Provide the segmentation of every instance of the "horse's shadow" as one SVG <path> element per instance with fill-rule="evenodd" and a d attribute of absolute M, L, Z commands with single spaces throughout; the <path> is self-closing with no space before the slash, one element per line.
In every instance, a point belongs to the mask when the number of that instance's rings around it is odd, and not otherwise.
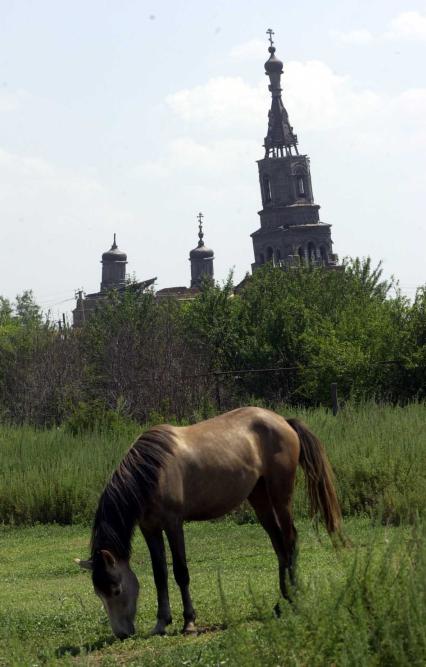
<path fill-rule="evenodd" d="M 82 654 L 86 654 L 103 648 L 111 645 L 115 642 L 120 640 L 112 636 L 106 638 L 98 640 L 94 642 L 88 642 L 78 646 L 66 645 L 58 647 L 55 651 L 55 657 L 60 658 L 66 655 L 74 657 Z"/>
<path fill-rule="evenodd" d="M 58 647 L 55 651 L 55 658 L 61 658 L 66 655 L 74 657 L 84 654 L 84 655 L 101 649 L 114 643 L 122 641 L 113 636 L 112 636 L 92 642 L 88 642 L 78 646 L 66 645 Z M 202 634 L 217 632 L 226 629 L 227 625 L 225 623 L 221 624 L 215 624 L 208 626 L 199 626 L 193 636 L 198 636 Z M 147 640 L 152 638 L 152 633 L 146 633 L 139 636 L 138 638 Z M 181 632 L 177 631 L 176 632 L 172 632 L 167 636 L 178 636 Z"/>

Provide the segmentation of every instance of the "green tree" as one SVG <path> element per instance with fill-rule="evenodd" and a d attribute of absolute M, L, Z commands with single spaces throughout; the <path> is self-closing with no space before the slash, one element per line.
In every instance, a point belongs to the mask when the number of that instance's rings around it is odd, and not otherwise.
<path fill-rule="evenodd" d="M 15 305 L 15 311 L 19 322 L 25 326 L 32 325 L 39 325 L 42 321 L 42 314 L 41 309 L 35 301 L 32 290 L 25 290 L 21 295 L 17 295 Z"/>

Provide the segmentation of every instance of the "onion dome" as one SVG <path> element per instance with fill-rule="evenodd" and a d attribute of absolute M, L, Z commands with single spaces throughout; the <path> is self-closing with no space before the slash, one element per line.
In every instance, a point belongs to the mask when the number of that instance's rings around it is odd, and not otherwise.
<path fill-rule="evenodd" d="M 206 258 L 213 258 L 214 254 L 214 251 L 203 244 L 204 245 L 199 245 L 195 248 L 190 251 L 190 258 L 199 258 L 197 259 Z"/>
<path fill-rule="evenodd" d="M 206 259 L 214 257 L 214 251 L 211 249 L 205 246 L 203 238 L 204 236 L 202 225 L 203 214 L 199 213 L 198 217 L 199 225 L 199 230 L 198 235 L 199 239 L 197 247 L 190 251 L 190 259 Z"/>
<path fill-rule="evenodd" d="M 127 262 L 127 254 L 119 249 L 116 242 L 116 234 L 114 234 L 113 244 L 110 249 L 102 254 L 102 262 Z"/>
<path fill-rule="evenodd" d="M 268 49 L 271 55 L 264 65 L 266 73 L 269 74 L 275 73 L 282 74 L 283 70 L 283 62 L 274 55 L 276 50 L 274 46 L 270 46 Z"/>

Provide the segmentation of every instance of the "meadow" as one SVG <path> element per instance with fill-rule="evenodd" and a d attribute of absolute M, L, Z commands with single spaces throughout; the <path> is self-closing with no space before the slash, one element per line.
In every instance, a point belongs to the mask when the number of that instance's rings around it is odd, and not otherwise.
<path fill-rule="evenodd" d="M 2 556 L 0 567 L 1 602 L 0 611 L 0 666 L 15 667 L 47 665 L 174 665 L 275 665 L 424 665 L 426 646 L 424 627 L 426 616 L 426 541 L 420 527 L 383 527 L 365 519 L 349 519 L 345 528 L 353 543 L 352 548 L 335 552 L 324 534 L 318 538 L 309 522 L 299 521 L 300 543 L 298 592 L 292 607 L 285 603 L 281 619 L 273 618 L 272 609 L 278 598 L 276 561 L 266 536 L 258 525 L 237 525 L 231 521 L 188 525 L 186 530 L 188 555 L 200 634 L 196 637 L 181 636 L 181 605 L 177 587 L 171 582 L 171 600 L 175 618 L 167 637 L 149 637 L 155 619 L 155 592 L 147 551 L 139 535 L 135 537 L 134 566 L 141 583 L 136 636 L 123 642 L 113 639 L 105 613 L 93 592 L 89 576 L 77 567 L 72 558 L 86 554 L 89 530 L 82 527 L 39 526 L 24 528 L 3 528 L 1 532 Z"/>
<path fill-rule="evenodd" d="M 298 584 L 292 605 L 284 604 L 282 618 L 276 619 L 271 612 L 278 597 L 277 563 L 267 537 L 246 506 L 221 521 L 186 525 L 188 559 L 200 633 L 195 637 L 182 637 L 180 595 L 171 577 L 171 601 L 175 619 L 166 638 L 148 636 L 155 619 L 155 592 L 147 550 L 139 534 L 135 537 L 133 563 L 141 584 L 136 636 L 123 642 L 113 639 L 106 616 L 93 592 L 89 576 L 78 568 L 72 559 L 87 556 L 91 521 L 101 487 L 141 427 L 133 423 L 73 436 L 65 428 L 42 430 L 26 427 L 0 426 L 0 660 L 0 667 L 37 665 L 254 665 L 319 665 L 425 665 L 426 659 L 426 533 L 423 516 L 426 496 L 426 407 L 420 403 L 398 408 L 370 403 L 358 406 L 349 405 L 335 418 L 325 408 L 310 411 L 281 409 L 284 415 L 302 417 L 324 442 L 334 469 L 345 520 L 344 529 L 353 546 L 335 550 L 321 528 L 318 534 L 308 517 L 302 478 L 298 481 L 295 499 L 296 522 L 299 532 Z"/>

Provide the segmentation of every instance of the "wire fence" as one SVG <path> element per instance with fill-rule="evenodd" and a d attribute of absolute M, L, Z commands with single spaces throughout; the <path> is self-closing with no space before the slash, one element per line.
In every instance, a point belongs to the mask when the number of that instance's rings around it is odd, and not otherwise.
<path fill-rule="evenodd" d="M 252 403 L 258 403 L 272 407 L 282 404 L 305 406 L 322 405 L 330 408 L 336 416 L 343 402 L 355 395 L 376 396 L 381 400 L 394 400 L 405 378 L 423 373 L 419 366 L 406 363 L 398 358 L 338 366 L 330 360 L 329 364 L 293 364 L 250 368 L 206 369 L 206 360 L 195 356 L 186 360 L 170 354 L 156 358 L 153 349 L 140 360 L 140 350 L 128 349 L 122 356 L 119 348 L 117 357 L 114 351 L 95 375 L 91 373 L 79 348 L 67 348 L 62 346 L 57 347 L 59 358 L 50 353 L 43 359 L 30 351 L 21 371 L 14 371 L 13 377 L 0 388 L 0 420 L 8 419 L 14 422 L 28 422 L 42 425 L 60 423 L 81 404 L 86 405 L 99 404 L 110 410 L 119 410 L 140 422 L 148 421 L 152 416 L 165 421 L 199 418 Z M 378 383 L 374 384 L 375 368 L 395 368 L 395 372 L 376 372 L 381 378 L 381 389 L 377 391 Z M 386 383 L 389 378 L 389 399 L 384 394 L 382 389 Z M 188 371 L 188 361 L 192 361 L 193 371 Z M 365 379 L 368 375 L 370 384 L 366 389 Z"/>

